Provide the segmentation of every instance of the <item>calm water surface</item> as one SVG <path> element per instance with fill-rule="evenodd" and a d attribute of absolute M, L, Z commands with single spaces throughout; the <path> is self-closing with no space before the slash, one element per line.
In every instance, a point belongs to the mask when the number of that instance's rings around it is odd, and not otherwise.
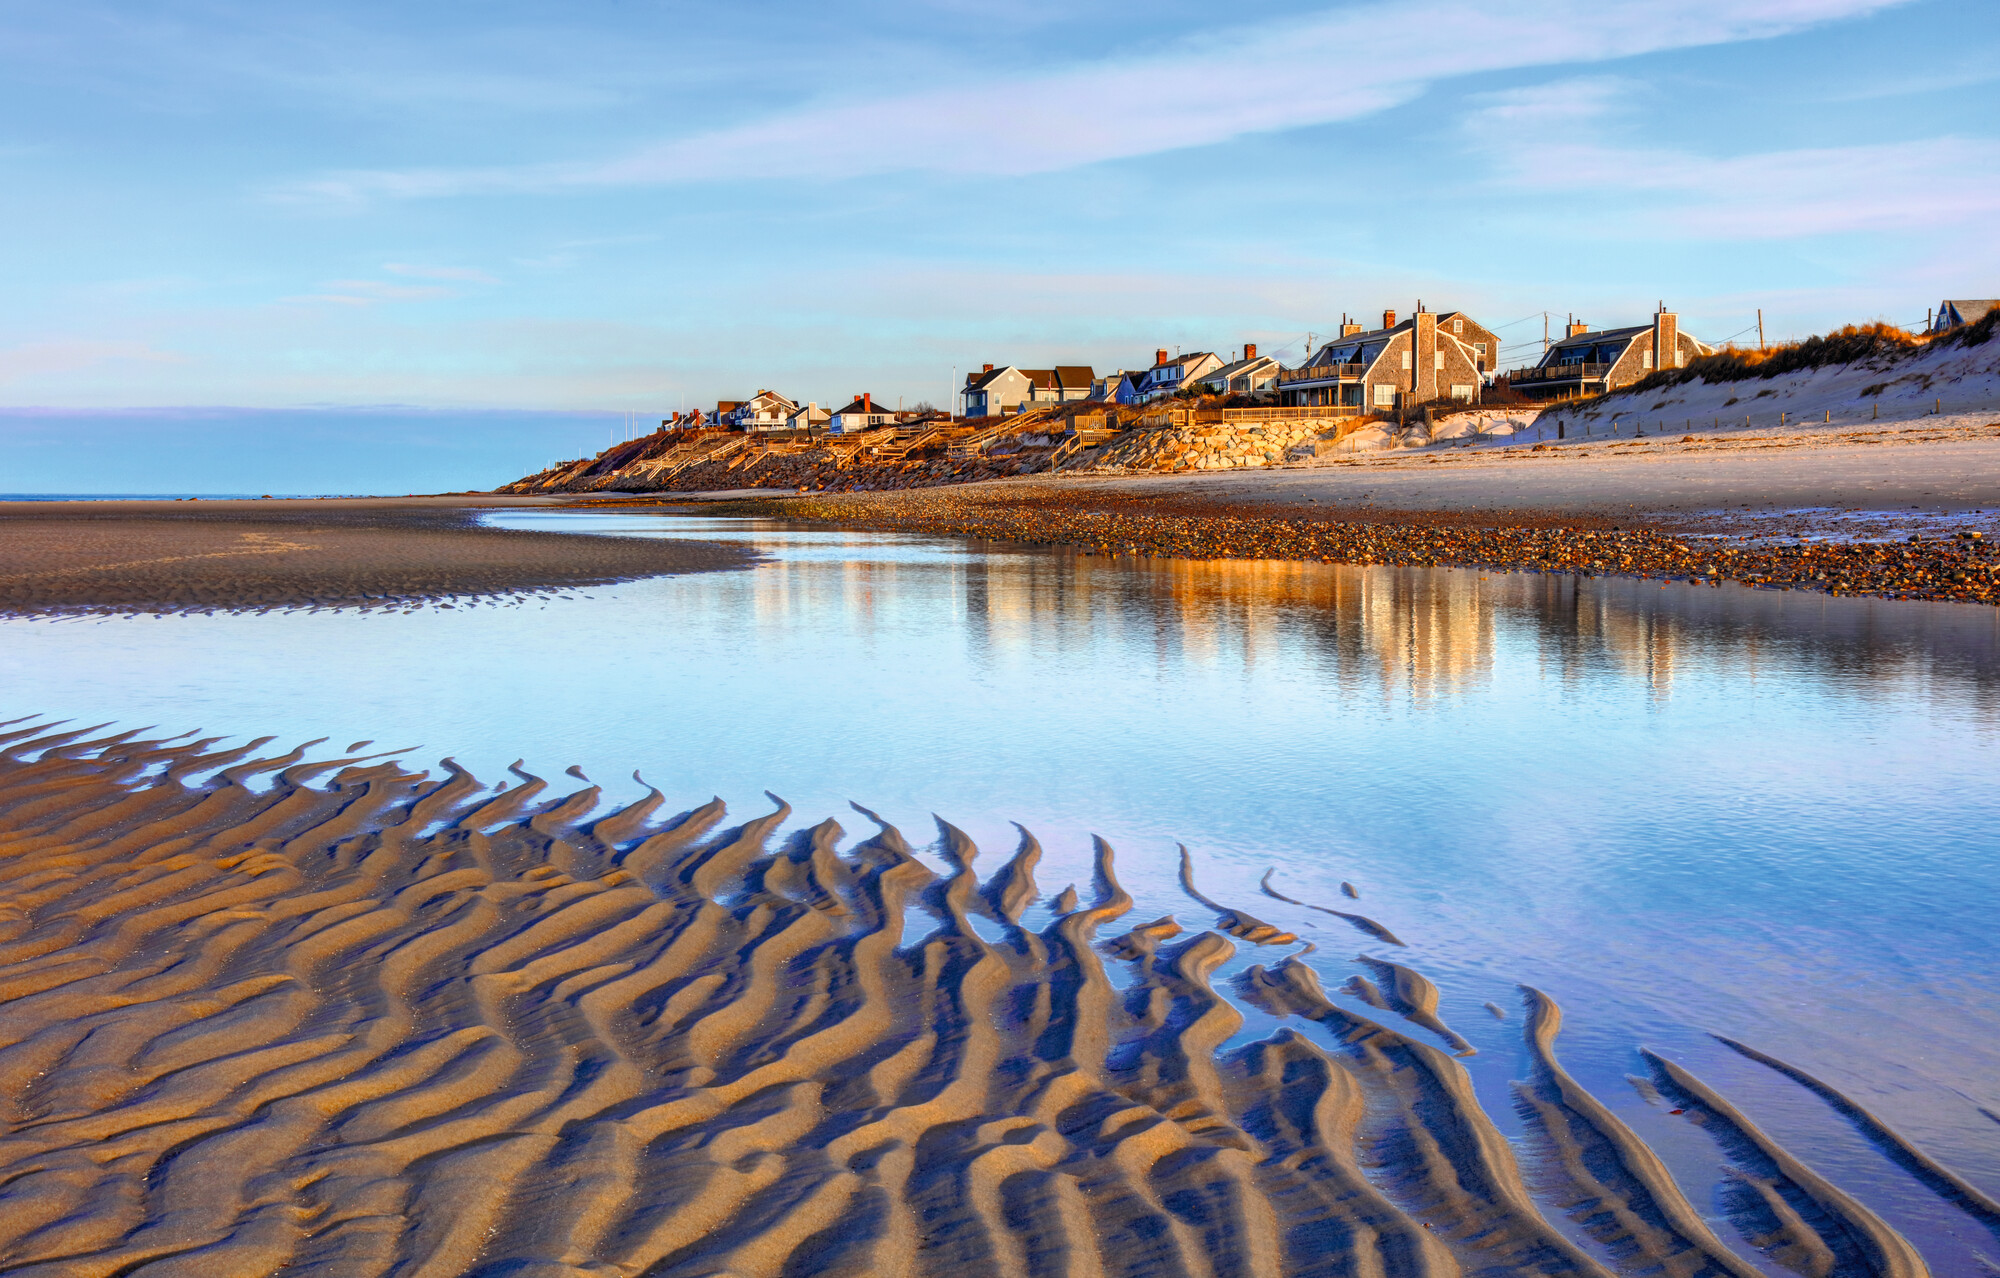
<path fill-rule="evenodd" d="M 1176 844 L 1191 848 L 1203 892 L 1300 933 L 1329 991 L 1386 947 L 1334 920 L 1261 895 L 1263 873 L 1291 897 L 1339 906 L 1342 880 L 1410 947 L 1394 953 L 1443 987 L 1443 1018 L 1481 1049 L 1467 1063 L 1496 1122 L 1519 1136 L 1507 1083 L 1524 1075 L 1518 981 L 1544 988 L 1565 1007 L 1564 1062 L 1664 1156 L 1698 1205 L 1714 1203 L 1722 1163 L 1708 1138 L 1634 1089 L 1642 1043 L 1679 1059 L 1913 1239 L 1941 1274 L 1978 1273 L 2000 1241 L 1897 1169 L 1807 1091 L 1715 1044 L 1709 1031 L 1740 1037 L 1838 1085 L 1995 1196 L 1999 1189 L 2000 1115 L 2000 785 L 2000 610 L 1472 571 L 1114 559 L 709 518 L 506 512 L 495 524 L 751 541 L 771 556 L 751 570 L 647 581 L 530 603 L 369 615 L 333 613 L 0 623 L 4 710 L 185 729 L 420 746 L 497 781 L 514 758 L 547 777 L 574 763 L 616 799 L 638 794 L 633 767 L 684 807 L 719 793 L 744 818 L 782 795 L 804 826 L 831 814 L 864 836 L 854 799 L 923 841 L 938 813 L 975 837 L 989 869 L 1014 848 L 1017 820 L 1044 843 L 1043 887 L 1087 881 L 1089 835 L 1110 840 L 1141 919 L 1172 912 L 1194 927 L 1213 919 L 1178 889 Z M 1232 968 L 1283 956 L 1246 947 Z M 1246 1037 L 1271 1028 L 1251 1011 Z"/>

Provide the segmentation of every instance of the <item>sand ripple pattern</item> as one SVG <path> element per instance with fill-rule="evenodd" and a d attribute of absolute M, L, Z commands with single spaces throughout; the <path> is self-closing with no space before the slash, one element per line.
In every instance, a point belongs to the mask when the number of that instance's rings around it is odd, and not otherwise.
<path fill-rule="evenodd" d="M 1523 1112 L 1554 1150 L 1575 1228 L 1545 1218 L 1459 1060 L 1443 1049 L 1334 1004 L 1298 957 L 1248 969 L 1235 994 L 1300 1026 L 1225 1052 L 1244 1017 L 1210 983 L 1235 943 L 1164 919 L 1104 936 L 1133 906 L 1102 843 L 1088 894 L 1065 890 L 1047 927 L 1024 927 L 1041 850 L 1030 835 L 982 885 L 971 839 L 941 822 L 934 875 L 897 830 L 857 808 L 868 836 L 847 849 L 833 820 L 781 837 L 786 805 L 729 827 L 720 800 L 674 815 L 659 792 L 605 816 L 595 787 L 560 796 L 527 772 L 492 790 L 447 760 L 435 776 L 380 756 L 307 763 L 302 752 L 16 723 L 0 727 L 0 1273 L 71 1278 L 276 1275 L 986 1275 L 1607 1275 L 1623 1264 L 1674 1276 L 1758 1272 L 1710 1230 L 1651 1152 L 1556 1063 L 1554 1002 L 1527 992 L 1534 1078 L 1520 1084 Z M 1740 1158 L 1771 1256 L 1817 1275 L 1921 1275 L 1923 1262 L 1886 1224 L 1782 1151 L 1684 1069 L 1660 1061 L 1661 1081 Z M 1376 961 L 1422 1029 L 1436 1000 L 1408 969 Z M 1226 909 L 1219 927 L 1278 944 L 1276 929 Z"/>

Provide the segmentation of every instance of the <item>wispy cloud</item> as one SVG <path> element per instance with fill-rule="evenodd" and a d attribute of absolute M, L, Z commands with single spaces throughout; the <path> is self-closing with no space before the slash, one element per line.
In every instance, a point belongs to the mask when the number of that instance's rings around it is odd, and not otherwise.
<path fill-rule="evenodd" d="M 284 299 L 291 302 L 325 303 L 354 306 L 365 306 L 385 302 L 425 300 L 454 296 L 454 290 L 439 285 L 407 285 L 367 279 L 328 280 L 318 292 Z"/>
<path fill-rule="evenodd" d="M 486 271 L 470 268 L 401 263 L 386 263 L 382 269 L 388 273 L 404 277 L 491 285 L 499 283 L 498 279 Z"/>
<path fill-rule="evenodd" d="M 1628 236 L 1749 240 L 1863 232 L 1937 228 L 2000 215 L 2000 140 L 1947 136 L 1876 144 L 1788 149 L 1717 156 L 1686 149 L 1618 145 L 1619 117 L 1650 118 L 1658 104 L 1639 101 L 1645 87 L 1613 77 L 1569 79 L 1486 95 L 1463 126 L 1471 144 L 1486 155 L 1498 182 L 1521 192 L 1578 197 L 1611 214 L 1593 220 L 1599 231 Z"/>
<path fill-rule="evenodd" d="M 1441 79 L 1524 67 L 1596 63 L 1658 51 L 1770 37 L 1886 9 L 1907 0 L 1505 0 L 1481 5 L 1465 0 L 1380 0 L 1304 18 L 1193 35 L 1174 50 L 1142 57 L 1088 63 L 998 82 L 810 106 L 757 121 L 639 148 L 607 159 L 499 167 L 351 171 L 300 182 L 273 192 L 276 199 L 347 207 L 373 200 L 712 181 L 841 178 L 921 170 L 963 175 L 1025 175 L 1222 142 L 1241 135 L 1361 118 L 1410 99 Z"/>

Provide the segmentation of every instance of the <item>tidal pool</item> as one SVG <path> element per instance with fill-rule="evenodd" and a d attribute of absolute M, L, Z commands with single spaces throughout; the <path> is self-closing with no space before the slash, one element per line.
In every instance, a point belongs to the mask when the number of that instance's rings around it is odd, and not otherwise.
<path fill-rule="evenodd" d="M 719 794 L 737 820 L 768 810 L 767 789 L 793 805 L 795 828 L 833 816 L 859 835 L 873 830 L 850 799 L 925 840 L 935 813 L 970 834 L 991 870 L 1029 829 L 1044 844 L 1043 887 L 1088 881 L 1091 835 L 1111 842 L 1138 921 L 1167 913 L 1204 928 L 1215 916 L 1180 890 L 1178 844 L 1189 848 L 1201 892 L 1299 934 L 1326 990 L 1356 1010 L 1394 1020 L 1338 992 L 1361 954 L 1396 958 L 1441 986 L 1440 1016 L 1479 1050 L 1465 1061 L 1486 1107 L 1533 1168 L 1541 1153 L 1515 1111 L 1510 1081 L 1526 1076 L 1519 983 L 1548 991 L 1566 1010 L 1560 1054 L 1572 1072 L 1652 1145 L 1720 1232 L 1723 1162 L 1715 1144 L 1626 1077 L 1644 1074 L 1641 1045 L 1679 1061 L 1730 1098 L 1770 1134 L 1907 1234 L 1939 1274 L 1979 1273 L 2000 1237 L 1938 1196 L 1812 1093 L 1710 1037 L 1737 1037 L 1834 1085 L 1989 1194 L 2000 1197 L 2000 785 L 2000 610 L 1627 580 L 1289 563 L 1121 559 L 710 517 L 507 511 L 496 525 L 753 542 L 769 559 L 753 569 L 634 582 L 566 597 L 370 614 L 333 612 L 0 622 L 1 710 L 117 725 L 419 747 L 416 762 L 449 755 L 491 783 L 515 760 L 552 781 L 573 764 L 617 801 L 638 795 L 633 768 L 683 809 Z M 1369 915 L 1408 944 L 1403 950 L 1258 890 L 1265 872 L 1286 896 Z M 1298 949 L 1243 946 L 1223 975 Z M 1244 1039 L 1274 1024 L 1250 1008 Z"/>

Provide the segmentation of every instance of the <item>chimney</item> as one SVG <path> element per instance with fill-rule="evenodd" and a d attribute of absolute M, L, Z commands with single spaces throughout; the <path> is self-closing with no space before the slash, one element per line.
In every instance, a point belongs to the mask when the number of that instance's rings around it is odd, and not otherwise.
<path fill-rule="evenodd" d="M 1343 338 L 1361 333 L 1363 329 L 1361 322 L 1344 320 L 1341 326 L 1340 334 Z"/>
<path fill-rule="evenodd" d="M 1582 335 L 1590 331 L 1587 323 L 1577 322 L 1572 315 L 1566 327 L 1565 338 Z"/>
<path fill-rule="evenodd" d="M 994 365 L 990 363 L 983 364 L 982 372 L 989 373 L 994 370 Z"/>
<path fill-rule="evenodd" d="M 1663 309 L 1656 313 L 1654 337 L 1655 341 L 1654 362 L 1655 369 L 1679 367 L 1677 314 Z"/>
<path fill-rule="evenodd" d="M 873 414 L 872 401 L 872 393 L 864 392 L 857 395 L 857 398 L 862 401 L 864 414 Z"/>
<path fill-rule="evenodd" d="M 1413 316 L 1412 347 L 1415 353 L 1412 389 L 1418 402 L 1427 402 L 1439 396 L 1439 381 L 1436 368 L 1439 352 L 1435 314 L 1419 309 Z"/>
<path fill-rule="evenodd" d="M 1243 358 L 1245 361 L 1257 359 L 1257 347 L 1255 343 L 1247 343 L 1243 349 Z"/>
<path fill-rule="evenodd" d="M 1167 364 L 1169 352 L 1164 348 L 1157 348 L 1156 355 L 1155 366 Z"/>
<path fill-rule="evenodd" d="M 1383 313 L 1382 328 L 1386 329 L 1394 327 L 1396 323 L 1396 312 L 1392 309 L 1385 309 Z"/>

